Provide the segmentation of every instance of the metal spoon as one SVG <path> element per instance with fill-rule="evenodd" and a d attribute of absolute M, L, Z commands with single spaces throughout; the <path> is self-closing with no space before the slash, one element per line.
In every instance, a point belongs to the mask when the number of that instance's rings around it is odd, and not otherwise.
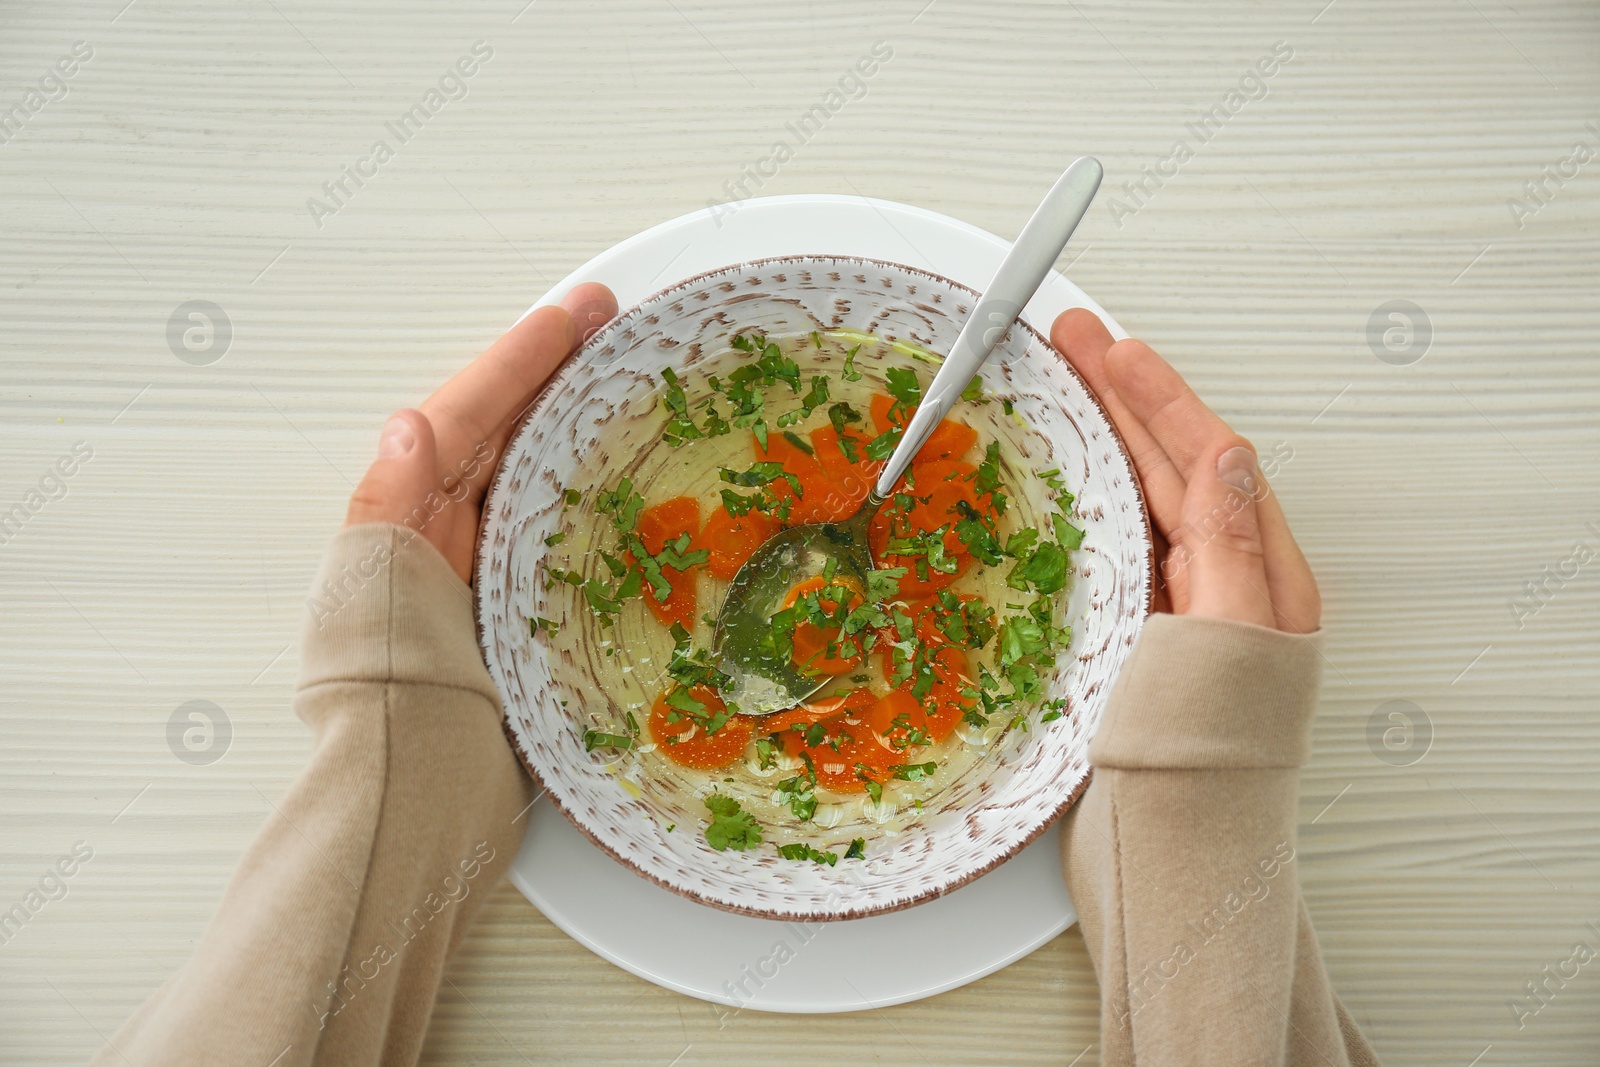
<path fill-rule="evenodd" d="M 772 618 L 795 584 L 822 574 L 832 561 L 834 579 L 854 580 L 865 590 L 866 572 L 874 568 L 868 538 L 870 524 L 921 448 L 1036 291 L 1087 210 L 1104 174 L 1098 160 L 1085 156 L 1074 161 L 1063 173 L 1024 227 L 962 329 L 875 484 L 857 512 L 844 522 L 807 524 L 787 529 L 765 542 L 734 576 L 716 621 L 713 649 L 718 668 L 732 680 L 721 694 L 745 715 L 767 715 L 794 707 L 833 679 L 799 671 L 789 658 L 762 646 Z"/>

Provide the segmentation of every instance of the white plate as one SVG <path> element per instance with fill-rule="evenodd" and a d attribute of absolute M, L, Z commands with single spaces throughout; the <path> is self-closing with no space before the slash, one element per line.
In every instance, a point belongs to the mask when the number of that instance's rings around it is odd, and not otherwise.
<path fill-rule="evenodd" d="M 852 1011 L 915 1000 L 972 982 L 1027 954 L 1069 927 L 1076 917 L 1062 881 L 1055 828 L 991 873 L 956 891 L 918 907 L 840 924 L 799 924 L 735 915 L 695 903 L 638 876 L 597 849 L 548 802 L 533 806 L 522 848 L 509 873 L 514 884 L 558 927 L 606 959 L 656 984 L 735 1009 L 793 1012 Z M 686 277 L 745 260 L 800 254 L 857 255 L 907 263 L 980 289 L 987 284 L 1009 245 L 1000 238 L 957 220 L 905 205 L 857 197 L 810 195 L 747 200 L 735 213 L 700 211 L 669 221 L 619 243 L 570 274 L 533 306 L 552 303 L 574 284 L 588 279 L 608 284 L 625 308 Z M 1127 334 L 1073 283 L 1052 271 L 1023 315 L 1044 333 L 1060 310 L 1080 305 L 1096 312 L 1118 338 Z M 937 942 L 942 948 L 912 968 L 882 968 L 880 962 L 908 944 Z M 848 924 L 848 936 L 828 928 Z"/>

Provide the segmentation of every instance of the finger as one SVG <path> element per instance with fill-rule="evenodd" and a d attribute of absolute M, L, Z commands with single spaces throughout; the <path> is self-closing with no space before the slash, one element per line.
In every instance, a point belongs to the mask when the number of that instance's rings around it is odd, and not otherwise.
<path fill-rule="evenodd" d="M 1097 315 L 1087 309 L 1077 308 L 1062 313 L 1054 322 L 1051 332 L 1052 344 L 1064 354 L 1100 400 L 1127 448 L 1142 483 L 1148 508 L 1159 531 L 1166 533 L 1181 524 L 1182 506 L 1186 483 L 1144 425 L 1128 407 L 1106 372 L 1105 358 L 1115 341 Z"/>
<path fill-rule="evenodd" d="M 618 307 L 616 298 L 609 288 L 597 282 L 585 282 L 576 286 L 563 297 L 560 304 L 569 314 L 574 324 L 575 344 L 580 346 L 585 343 L 617 313 Z"/>
<path fill-rule="evenodd" d="M 1198 397 L 1174 368 L 1143 342 L 1128 338 L 1112 346 L 1105 356 L 1105 373 L 1121 400 L 1135 417 L 1146 426 L 1152 437 L 1186 480 L 1201 456 L 1214 453 L 1215 443 L 1232 432 L 1229 426 Z"/>
<path fill-rule="evenodd" d="M 1122 403 L 1145 426 L 1181 476 L 1191 480 L 1224 441 L 1234 438 L 1234 431 L 1199 398 L 1173 367 L 1142 342 L 1130 340 L 1116 343 L 1105 356 L 1105 372 Z M 1320 622 L 1320 599 L 1313 574 L 1290 530 L 1280 503 L 1258 471 L 1257 519 L 1266 555 L 1266 567 L 1273 604 L 1278 612 L 1280 628 L 1294 632 L 1311 632 Z"/>
<path fill-rule="evenodd" d="M 1320 627 L 1321 599 L 1313 571 L 1291 531 L 1280 501 L 1263 476 L 1256 496 L 1258 521 L 1261 529 L 1268 581 L 1279 629 L 1294 633 L 1312 633 Z"/>
<path fill-rule="evenodd" d="M 494 343 L 489 349 L 441 387 L 420 406 L 435 430 L 440 478 L 460 477 L 465 465 L 480 459 L 488 448 L 498 449 L 493 443 L 497 432 L 525 407 L 531 397 L 573 348 L 574 324 L 565 308 L 549 306 L 536 309 Z"/>
<path fill-rule="evenodd" d="M 469 585 L 473 584 L 472 568 L 475 558 L 480 519 L 479 507 L 463 503 L 459 506 L 453 502 L 431 520 L 434 525 L 429 531 L 429 539 L 451 565 L 461 579 Z"/>
<path fill-rule="evenodd" d="M 1255 454 L 1240 437 L 1231 436 L 1212 448 L 1194 468 L 1184 503 L 1184 523 L 1172 547 L 1173 557 L 1185 571 L 1189 614 L 1276 627 L 1276 618 L 1269 591 L 1255 495 L 1261 488 Z"/>
<path fill-rule="evenodd" d="M 380 435 L 377 455 L 351 497 L 345 522 L 346 526 L 377 522 L 411 525 L 412 529 L 424 529 L 428 513 L 425 502 L 437 485 L 434 433 L 426 417 L 419 411 L 406 409 L 392 414 Z"/>
<path fill-rule="evenodd" d="M 562 298 L 559 305 L 568 312 L 573 324 L 573 351 L 583 345 L 616 315 L 617 299 L 605 285 L 590 282 L 577 285 Z M 531 393 L 524 405 L 506 417 L 491 435 L 483 452 L 489 459 L 465 473 L 464 478 L 477 500 L 486 488 L 500 454 L 507 442 L 514 426 L 534 397 Z"/>

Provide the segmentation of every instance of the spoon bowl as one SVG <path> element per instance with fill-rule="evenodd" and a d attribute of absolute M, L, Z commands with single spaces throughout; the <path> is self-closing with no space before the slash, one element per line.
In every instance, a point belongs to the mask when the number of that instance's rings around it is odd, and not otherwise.
<path fill-rule="evenodd" d="M 787 593 L 799 583 L 831 572 L 833 577 L 854 579 L 862 588 L 873 565 L 866 530 L 876 509 L 863 509 L 846 522 L 808 524 L 784 530 L 765 542 L 733 577 L 713 637 L 719 668 L 734 681 L 723 693 L 725 700 L 738 705 L 741 714 L 762 716 L 795 707 L 833 679 L 828 675 L 800 670 L 789 657 L 764 642 L 772 616 L 780 610 Z"/>

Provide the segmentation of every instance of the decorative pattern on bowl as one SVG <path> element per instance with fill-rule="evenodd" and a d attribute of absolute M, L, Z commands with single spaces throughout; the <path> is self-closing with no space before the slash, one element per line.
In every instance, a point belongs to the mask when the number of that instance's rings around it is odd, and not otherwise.
<path fill-rule="evenodd" d="M 774 849 L 714 852 L 699 831 L 705 788 L 693 789 L 683 775 L 623 784 L 613 758 L 583 749 L 584 728 L 623 717 L 600 678 L 602 658 L 591 648 L 564 648 L 530 632 L 529 618 L 548 613 L 539 570 L 562 519 L 564 491 L 584 468 L 631 475 L 649 500 L 651 472 L 680 461 L 660 439 L 659 372 L 666 366 L 687 377 L 701 361 L 724 351 L 740 331 L 784 336 L 845 329 L 942 352 L 952 344 L 977 294 L 953 281 L 903 265 L 851 257 L 793 257 L 739 264 L 688 279 L 617 316 L 554 375 L 511 435 L 486 501 L 475 566 L 479 640 L 504 706 L 506 731 L 521 760 L 552 802 L 596 845 L 644 877 L 707 905 L 768 918 L 817 921 L 856 918 L 902 908 L 942 895 L 993 869 L 1027 845 L 1080 796 L 1088 781 L 1087 749 L 1113 682 L 1140 630 L 1151 600 L 1153 545 L 1140 488 L 1120 439 L 1083 381 L 1038 332 L 1019 320 L 982 372 L 990 389 L 1013 397 L 1016 413 L 1033 429 L 1033 453 L 1021 457 L 1037 469 L 1056 465 L 1077 495 L 1073 520 L 1086 531 L 1067 602 L 1073 637 L 1050 684 L 1051 694 L 1068 700 L 1064 717 L 1028 731 L 1008 730 L 986 755 L 941 789 L 919 815 L 869 838 L 866 858 L 829 866 L 781 859 Z M 611 632 L 623 654 L 642 639 L 623 630 Z"/>

